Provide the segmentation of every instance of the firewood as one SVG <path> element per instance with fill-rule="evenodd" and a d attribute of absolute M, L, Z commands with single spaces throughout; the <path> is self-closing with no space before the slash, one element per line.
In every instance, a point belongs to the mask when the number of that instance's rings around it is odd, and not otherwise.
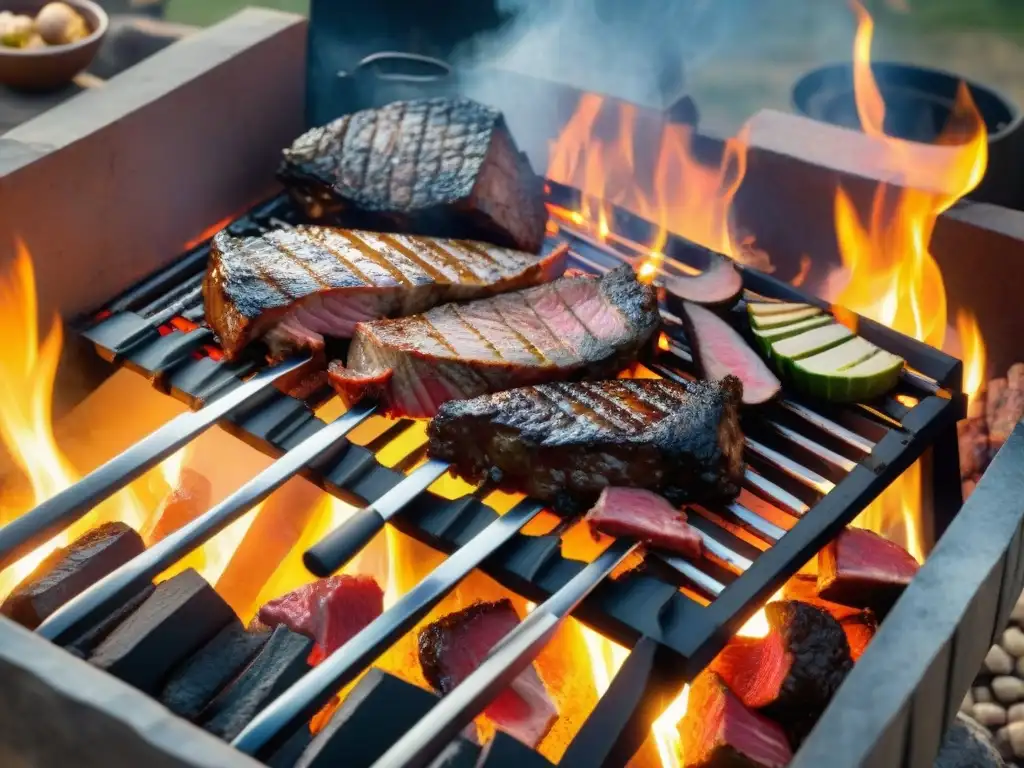
<path fill-rule="evenodd" d="M 981 416 L 960 421 L 957 425 L 959 448 L 961 480 L 968 480 L 979 476 L 986 468 L 990 460 L 988 427 L 986 419 Z"/>
<path fill-rule="evenodd" d="M 146 549 L 141 538 L 133 529 L 121 522 L 110 522 L 92 529 L 66 547 L 55 550 L 27 577 L 15 589 L 0 607 L 0 612 L 30 629 L 34 629 L 58 609 L 86 589 Z"/>
<path fill-rule="evenodd" d="M 994 411 L 990 412 L 989 423 L 990 448 L 993 454 L 998 451 L 1009 436 L 1018 422 L 1024 417 L 1024 363 L 1016 363 L 1008 372 L 1006 388 L 1000 400 L 996 405 Z"/>
<path fill-rule="evenodd" d="M 152 595 L 98 646 L 89 661 L 150 695 L 156 696 L 172 670 L 206 643 L 225 626 L 236 618 L 230 608 L 205 580 L 194 569 L 189 569 L 157 585 Z"/>
<path fill-rule="evenodd" d="M 147 584 L 137 593 L 112 612 L 79 635 L 65 646 L 67 650 L 84 659 L 88 658 L 98 646 L 104 640 L 148 599 L 155 590 L 155 585 Z"/>

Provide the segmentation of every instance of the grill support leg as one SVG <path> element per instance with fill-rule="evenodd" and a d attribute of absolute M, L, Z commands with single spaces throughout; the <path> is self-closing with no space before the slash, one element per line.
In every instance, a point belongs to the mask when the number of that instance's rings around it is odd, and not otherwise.
<path fill-rule="evenodd" d="M 959 447 L 955 423 L 951 424 L 942 430 L 932 445 L 921 457 L 922 509 L 922 536 L 925 552 L 931 550 L 958 513 L 963 503 L 959 463 Z"/>

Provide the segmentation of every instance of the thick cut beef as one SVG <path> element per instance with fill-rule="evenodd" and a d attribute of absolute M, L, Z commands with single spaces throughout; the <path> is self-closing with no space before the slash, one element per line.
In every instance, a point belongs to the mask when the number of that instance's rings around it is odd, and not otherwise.
<path fill-rule="evenodd" d="M 281 357 L 296 349 L 321 350 L 324 336 L 348 338 L 359 321 L 421 312 L 446 301 L 474 299 L 550 281 L 561 274 L 565 265 L 565 246 L 543 257 L 472 241 L 448 240 L 302 225 L 294 229 L 275 230 L 258 237 L 234 238 L 224 230 L 214 237 L 203 287 L 206 319 L 220 339 L 226 355 L 233 360 L 252 339 L 265 338 L 273 357 Z"/>
<path fill-rule="evenodd" d="M 519 617 L 508 599 L 492 602 L 482 602 L 448 615 L 422 629 L 418 637 L 418 652 L 420 664 L 428 683 L 441 694 L 448 694 L 480 665 L 493 647 L 519 624 Z M 487 707 L 484 714 L 503 730 L 531 747 L 537 747 L 559 715 L 535 669 L 531 664 Z"/>
<path fill-rule="evenodd" d="M 613 486 L 604 489 L 595 505 L 590 509 L 585 518 L 593 531 L 617 537 L 622 536 L 638 539 L 659 548 L 692 558 L 700 557 L 702 550 L 702 541 L 699 535 L 686 521 L 685 513 L 674 507 L 663 497 L 644 489 Z"/>
<path fill-rule="evenodd" d="M 742 386 L 731 377 L 719 382 L 696 382 L 685 385 L 666 380 L 622 379 L 599 382 L 559 383 L 522 388 L 465 401 L 454 401 L 444 405 L 428 429 L 430 455 L 451 462 L 455 474 L 475 482 L 489 474 L 503 487 L 554 503 L 559 511 L 571 513 L 593 502 L 608 485 L 654 490 L 675 502 L 733 498 L 738 494 L 743 475 L 743 442 L 738 413 Z"/>
<path fill-rule="evenodd" d="M 871 531 L 849 527 L 819 552 L 817 590 L 821 598 L 849 605 L 872 608 L 881 618 L 886 614 L 916 574 L 920 566 L 916 559 L 900 546 Z"/>
<path fill-rule="evenodd" d="M 262 606 L 257 615 L 258 624 L 273 628 L 283 624 L 293 631 L 313 639 L 316 643 L 309 660 L 313 666 L 336 650 L 381 614 L 383 610 L 383 591 L 373 578 L 365 576 L 336 575 L 307 584 Z"/>
<path fill-rule="evenodd" d="M 349 351 L 348 366 L 332 362 L 329 376 L 335 389 L 351 403 L 365 396 L 378 397 L 386 411 L 393 416 L 432 417 L 442 403 L 454 399 L 465 399 L 510 388 L 557 380 L 611 377 L 630 363 L 656 332 L 659 320 L 654 288 L 640 283 L 627 265 L 599 277 L 582 276 L 564 277 L 551 283 L 466 304 L 447 304 L 416 316 L 362 323 L 358 326 Z"/>
<path fill-rule="evenodd" d="M 396 103 L 351 114 L 301 135 L 285 153 L 279 176 L 314 220 L 336 221 L 340 212 L 371 229 L 478 239 L 530 252 L 539 252 L 544 236 L 547 216 L 543 196 L 543 180 L 534 173 L 526 156 L 518 150 L 499 111 L 464 98 L 437 98 Z"/>

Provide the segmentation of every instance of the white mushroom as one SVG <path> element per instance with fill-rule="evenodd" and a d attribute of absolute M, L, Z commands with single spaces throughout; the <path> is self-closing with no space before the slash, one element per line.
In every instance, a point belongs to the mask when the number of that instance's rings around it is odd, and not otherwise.
<path fill-rule="evenodd" d="M 86 37 L 89 33 L 85 20 L 75 9 L 66 3 L 60 2 L 51 2 L 44 6 L 37 15 L 35 21 L 35 28 L 46 43 L 53 45 L 68 44 Z"/>

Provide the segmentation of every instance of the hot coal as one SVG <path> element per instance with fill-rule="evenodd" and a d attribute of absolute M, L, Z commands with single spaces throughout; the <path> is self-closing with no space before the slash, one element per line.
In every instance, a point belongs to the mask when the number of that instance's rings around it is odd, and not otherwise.
<path fill-rule="evenodd" d="M 309 130 L 286 149 L 279 176 L 314 220 L 333 220 L 342 212 L 350 219 L 355 213 L 368 228 L 451 237 L 472 238 L 536 253 L 542 246 L 547 218 L 543 194 L 543 180 L 534 173 L 525 155 L 519 151 L 499 111 L 464 98 L 453 97 L 399 102 L 346 115 L 322 127 Z"/>
<path fill-rule="evenodd" d="M 820 712 L 826 706 L 853 665 L 849 645 L 842 627 L 827 611 L 800 601 L 785 600 L 769 603 L 765 609 L 771 630 L 765 638 L 736 637 L 729 642 L 709 667 L 723 679 L 746 707 L 763 711 L 781 722 L 806 712 Z"/>
<path fill-rule="evenodd" d="M 690 302 L 711 308 L 728 308 L 735 304 L 743 290 L 742 276 L 731 258 L 707 250 L 710 260 L 709 266 L 700 275 L 694 276 L 664 275 L 663 282 L 666 293 L 666 304 L 673 313 L 680 315 L 684 302 Z"/>
<path fill-rule="evenodd" d="M 626 264 L 600 277 L 564 277 L 547 284 L 465 304 L 445 304 L 421 315 L 359 324 L 353 338 L 346 367 L 336 362 L 330 366 L 331 384 L 349 403 L 367 396 L 378 399 L 388 415 L 431 418 L 445 402 L 543 382 L 611 377 L 633 362 L 653 336 L 660 322 L 654 288 L 639 282 L 631 269 Z"/>
<path fill-rule="evenodd" d="M 817 597 L 817 586 L 815 578 L 794 577 L 784 586 L 784 598 L 791 600 L 796 600 L 813 605 L 824 610 L 837 620 L 844 631 L 849 645 L 852 659 L 857 662 L 878 629 L 877 618 L 872 610 L 847 606 Z"/>
<path fill-rule="evenodd" d="M 192 521 L 198 516 L 210 508 L 212 496 L 212 484 L 203 474 L 189 468 L 184 468 L 180 473 L 177 486 L 165 498 L 152 518 L 153 523 L 142 532 L 147 544 L 151 546 Z"/>
<path fill-rule="evenodd" d="M 685 512 L 674 507 L 663 497 L 644 489 L 610 486 L 604 490 L 585 518 L 593 531 L 616 537 L 627 537 L 639 540 L 652 546 L 695 559 L 702 555 L 702 538 L 687 522 Z"/>
<path fill-rule="evenodd" d="M 552 768 L 552 764 L 538 752 L 527 747 L 512 737 L 498 731 L 491 740 L 484 745 L 475 768 Z"/>
<path fill-rule="evenodd" d="M 432 693 L 402 680 L 377 668 L 371 668 L 352 689 L 334 715 L 315 737 L 294 768 L 332 768 L 343 765 L 347 768 L 370 768 L 393 744 L 430 711 L 437 702 L 437 697 Z"/>
<path fill-rule="evenodd" d="M 683 761 L 687 768 L 783 768 L 789 764 L 793 756 L 785 733 L 779 725 L 747 708 L 719 675 L 707 669 L 696 678 L 690 688 L 686 715 L 678 725 L 683 751 Z"/>
<path fill-rule="evenodd" d="M 552 503 L 559 512 L 572 513 L 586 509 L 608 485 L 644 488 L 660 493 L 672 501 L 732 499 L 738 494 L 744 471 L 743 440 L 739 420 L 739 381 L 730 378 L 718 383 L 702 382 L 682 384 L 662 379 L 624 379 L 590 383 L 552 384 L 522 388 L 444 405 L 428 428 L 430 455 L 452 463 L 453 473 L 475 483 L 489 476 L 503 489 L 521 492 Z"/>
<path fill-rule="evenodd" d="M 373 577 L 363 576 L 334 575 L 305 585 L 283 596 L 270 601 L 261 607 L 257 615 L 258 622 L 268 627 L 283 625 L 314 640 L 317 643 L 309 662 L 314 665 L 335 651 L 380 615 L 383 611 L 383 592 Z"/>
<path fill-rule="evenodd" d="M 447 615 L 422 629 L 418 636 L 418 653 L 420 665 L 428 683 L 441 694 L 449 693 L 482 663 L 492 648 L 519 624 L 519 617 L 508 598 L 492 602 L 478 602 L 464 609 Z M 533 665 L 524 670 L 483 712 L 501 729 L 530 747 L 536 747 L 548 732 L 558 717 L 558 713 Z"/>
<path fill-rule="evenodd" d="M 731 375 L 739 379 L 743 383 L 742 399 L 745 404 L 752 405 L 762 404 L 777 396 L 781 389 L 781 383 L 761 358 L 729 323 L 706 308 L 690 302 L 683 302 L 680 308 L 680 315 L 686 329 L 687 337 L 694 349 L 695 360 L 705 379 L 716 380 Z"/>
<path fill-rule="evenodd" d="M 270 637 L 242 674 L 208 705 L 199 718 L 200 725 L 209 732 L 229 742 L 264 708 L 304 675 L 310 668 L 307 659 L 314 643 L 309 638 L 291 631 L 280 625 L 271 633 Z"/>
<path fill-rule="evenodd" d="M 209 703 L 236 677 L 264 646 L 270 637 L 270 632 L 248 633 L 239 621 L 235 620 L 229 624 L 197 652 L 172 672 L 171 676 L 159 697 L 159 701 L 178 716 L 194 721 Z"/>
<path fill-rule="evenodd" d="M 919 570 L 919 563 L 902 547 L 871 531 L 849 527 L 819 553 L 817 587 L 820 598 L 848 605 L 871 608 L 883 618 Z"/>
<path fill-rule="evenodd" d="M 445 302 L 481 298 L 550 281 L 563 273 L 567 248 L 563 247 L 541 256 L 477 242 L 441 239 L 302 225 L 295 229 L 275 230 L 257 237 L 236 238 L 223 231 L 214 237 L 203 287 L 206 317 L 229 359 L 236 359 L 250 341 L 264 338 L 274 359 L 299 350 L 323 351 L 325 336 L 350 339 L 358 322 L 419 313 Z"/>
<path fill-rule="evenodd" d="M 48 556 L 17 586 L 0 607 L 0 613 L 30 629 L 34 629 L 64 604 L 125 563 L 144 551 L 145 547 L 140 536 L 130 527 L 120 522 L 110 522 L 92 529 L 66 547 L 55 550 Z"/>
<path fill-rule="evenodd" d="M 160 583 L 146 601 L 99 644 L 88 661 L 156 698 L 173 669 L 194 653 L 236 618 L 231 609 L 206 581 L 194 569 L 189 569 Z"/>
<path fill-rule="evenodd" d="M 120 605 L 117 609 L 103 618 L 66 645 L 65 649 L 83 658 L 88 658 L 100 643 L 104 640 L 148 599 L 155 590 L 155 585 L 147 584 L 140 591 Z"/>

